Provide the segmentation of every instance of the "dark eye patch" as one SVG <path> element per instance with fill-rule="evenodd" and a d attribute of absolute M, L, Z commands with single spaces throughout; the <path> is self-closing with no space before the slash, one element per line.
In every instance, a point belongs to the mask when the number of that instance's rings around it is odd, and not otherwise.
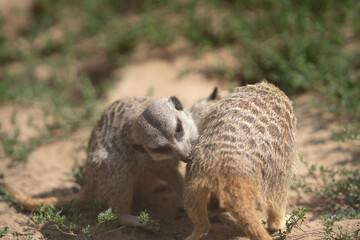
<path fill-rule="evenodd" d="M 168 153 L 172 151 L 172 149 L 168 146 L 164 146 L 162 147 L 156 148 L 152 148 L 151 151 L 155 153 Z"/>
<path fill-rule="evenodd" d="M 133 148 L 138 151 L 144 153 L 146 152 L 145 148 L 141 145 L 136 144 L 132 144 Z"/>
<path fill-rule="evenodd" d="M 175 133 L 175 137 L 179 142 L 181 139 L 184 135 L 184 131 L 180 120 L 178 119 L 176 128 Z"/>

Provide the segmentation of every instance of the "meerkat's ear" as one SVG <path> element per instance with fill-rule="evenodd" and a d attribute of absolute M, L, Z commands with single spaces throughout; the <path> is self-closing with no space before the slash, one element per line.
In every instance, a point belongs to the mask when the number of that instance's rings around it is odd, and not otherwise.
<path fill-rule="evenodd" d="M 173 96 L 172 95 L 169 99 L 174 105 L 176 110 L 183 111 L 183 107 L 181 103 L 177 97 Z"/>
<path fill-rule="evenodd" d="M 218 94 L 218 89 L 216 86 L 211 94 L 208 99 L 209 101 L 214 100 L 217 98 Z"/>

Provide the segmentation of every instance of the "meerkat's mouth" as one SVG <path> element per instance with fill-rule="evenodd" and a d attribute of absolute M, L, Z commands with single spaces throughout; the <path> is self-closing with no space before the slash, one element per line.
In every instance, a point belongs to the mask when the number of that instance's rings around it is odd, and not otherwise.
<path fill-rule="evenodd" d="M 191 157 L 189 156 L 186 157 L 181 159 L 181 161 L 185 162 L 183 163 L 187 163 L 191 162 Z"/>

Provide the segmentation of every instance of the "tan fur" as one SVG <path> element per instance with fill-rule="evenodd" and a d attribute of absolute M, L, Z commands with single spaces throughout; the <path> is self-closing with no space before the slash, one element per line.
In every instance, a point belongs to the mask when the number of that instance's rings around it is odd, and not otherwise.
<path fill-rule="evenodd" d="M 178 171 L 179 160 L 185 161 L 191 152 L 191 143 L 197 139 L 197 129 L 189 113 L 184 109 L 176 97 L 158 99 L 138 97 L 120 100 L 112 104 L 105 112 L 92 131 L 88 146 L 88 155 L 85 167 L 86 183 L 79 193 L 70 196 L 35 199 L 25 197 L 4 183 L 0 183 L 8 191 L 12 194 L 29 210 L 34 210 L 41 203 L 58 206 L 74 200 L 81 206 L 89 202 L 89 194 L 96 200 L 105 204 L 113 209 L 122 225 L 148 227 L 139 223 L 137 217 L 130 215 L 131 206 L 134 198 L 142 193 L 145 194 L 153 189 L 160 179 L 166 181 L 169 185 L 179 196 L 183 196 L 183 178 Z"/>
<path fill-rule="evenodd" d="M 210 224 L 208 220 L 206 204 L 209 191 L 215 192 L 228 210 L 250 239 L 261 239 L 268 240 L 272 239 L 261 223 L 256 212 L 256 202 L 260 203 L 267 211 L 269 230 L 273 231 L 284 227 L 287 201 L 287 193 L 294 163 L 298 157 L 295 143 L 296 119 L 293 113 L 292 104 L 283 92 L 273 85 L 266 82 L 238 88 L 229 96 L 210 106 L 201 120 L 203 127 L 198 142 L 193 148 L 187 168 L 185 180 L 184 205 L 187 212 L 194 225 L 194 231 L 186 240 L 196 240 L 206 236 L 210 228 Z"/>
<path fill-rule="evenodd" d="M 222 99 L 227 98 L 230 94 L 231 93 L 227 90 L 221 90 L 219 91 L 217 87 L 215 87 L 211 94 L 208 97 L 201 99 L 194 103 L 190 110 L 191 114 L 200 134 L 203 130 L 205 117 L 211 110 L 211 106 L 212 106 Z M 219 200 L 214 193 L 209 194 L 208 204 L 208 208 L 214 210 L 212 209 L 216 209 L 220 208 L 220 202 Z"/>
<path fill-rule="evenodd" d="M 72 195 L 66 196 L 57 197 L 41 198 L 30 198 L 26 196 L 25 196 L 14 189 L 3 181 L 0 181 L 0 186 L 1 186 L 16 199 L 17 199 L 19 203 L 23 205 L 27 210 L 32 211 L 36 209 L 39 205 L 43 203 L 48 206 L 60 206 L 69 203 L 74 200 L 76 202 L 80 204 L 86 202 L 86 200 L 87 196 L 81 193 L 85 192 L 83 191 L 80 193 Z"/>
<path fill-rule="evenodd" d="M 225 98 L 230 95 L 230 92 L 226 90 L 220 90 L 219 92 L 218 88 L 214 88 L 213 92 L 207 98 L 201 99 L 193 104 L 193 105 L 190 110 L 192 116 L 196 125 L 198 128 L 199 133 L 203 131 L 203 126 L 204 116 L 206 116 L 209 112 L 211 110 L 210 106 L 214 105 L 216 103 L 220 100 Z"/>

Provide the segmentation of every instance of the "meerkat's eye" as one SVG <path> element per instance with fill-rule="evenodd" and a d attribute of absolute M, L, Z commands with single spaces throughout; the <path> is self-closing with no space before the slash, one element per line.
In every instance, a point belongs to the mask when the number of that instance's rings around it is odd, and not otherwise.
<path fill-rule="evenodd" d="M 162 147 L 156 148 L 152 148 L 151 151 L 155 153 L 168 153 L 172 151 L 172 149 L 168 146 L 164 146 Z"/>
<path fill-rule="evenodd" d="M 137 144 L 132 144 L 133 148 L 138 151 L 144 153 L 146 152 L 145 148 L 141 145 Z"/>
<path fill-rule="evenodd" d="M 175 136 L 178 141 L 182 140 L 181 139 L 184 135 L 184 131 L 180 120 L 178 119 L 176 128 L 175 132 Z"/>

